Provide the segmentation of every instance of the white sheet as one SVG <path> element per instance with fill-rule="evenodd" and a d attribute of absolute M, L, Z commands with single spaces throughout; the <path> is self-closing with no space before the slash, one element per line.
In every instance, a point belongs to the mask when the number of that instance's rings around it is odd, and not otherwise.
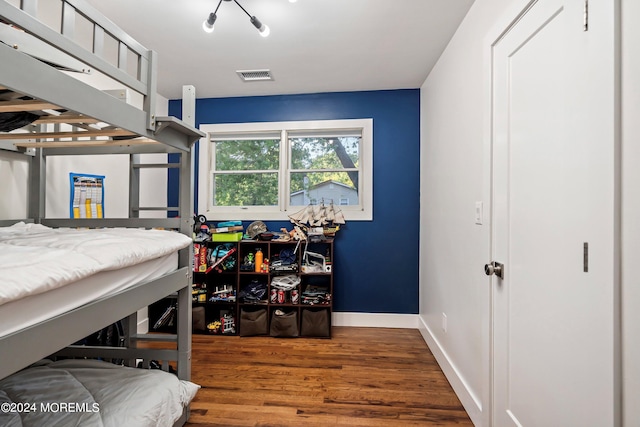
<path fill-rule="evenodd" d="M 106 229 L 55 229 L 37 224 L 18 223 L 10 227 L 0 227 L 0 305 L 32 295 L 41 293 L 64 286 L 102 271 L 116 270 L 157 258 L 186 247 L 191 244 L 191 238 L 182 234 L 169 231 L 116 228 Z"/>
<path fill-rule="evenodd" d="M 45 361 L 40 365 L 19 372 L 0 381 L 0 404 L 4 404 L 3 408 L 11 408 L 9 401 L 14 403 L 14 409 L 22 408 L 20 417 L 15 417 L 15 412 L 0 411 L 0 426 L 58 426 L 85 425 L 111 427 L 143 427 L 172 426 L 180 417 L 184 409 L 196 395 L 199 386 L 188 381 L 180 380 L 174 375 L 158 370 L 128 368 L 94 360 L 64 360 L 56 362 Z M 66 407 L 62 410 L 55 411 L 62 403 L 71 404 L 71 408 L 80 410 L 75 412 Z M 23 406 L 17 405 L 27 403 L 29 412 L 25 411 Z"/>

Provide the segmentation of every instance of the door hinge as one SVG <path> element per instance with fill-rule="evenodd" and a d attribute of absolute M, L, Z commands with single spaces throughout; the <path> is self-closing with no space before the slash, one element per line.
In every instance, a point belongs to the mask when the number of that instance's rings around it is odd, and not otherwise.
<path fill-rule="evenodd" d="M 584 31 L 588 31 L 588 23 L 589 17 L 588 0 L 584 0 L 584 18 L 583 29 Z"/>

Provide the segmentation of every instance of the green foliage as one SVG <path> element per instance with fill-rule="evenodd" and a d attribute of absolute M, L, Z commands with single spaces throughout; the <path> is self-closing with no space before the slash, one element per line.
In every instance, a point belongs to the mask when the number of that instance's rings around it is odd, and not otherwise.
<path fill-rule="evenodd" d="M 291 163 L 292 169 L 305 169 L 310 171 L 306 173 L 293 173 L 291 177 L 291 191 L 295 192 L 304 189 L 304 177 L 306 176 L 309 182 L 309 188 L 327 180 L 332 180 L 357 188 L 357 182 L 353 182 L 348 175 L 340 171 L 341 169 L 358 167 L 360 138 L 350 137 L 341 137 L 321 138 L 290 138 L 291 148 Z M 311 172 L 320 169 L 333 169 L 336 171 L 319 173 Z M 339 157 L 339 152 L 345 153 L 349 158 Z"/>
<path fill-rule="evenodd" d="M 220 206 L 277 206 L 278 202 L 278 193 L 277 195 L 278 184 L 277 173 L 255 173 L 253 174 L 224 174 L 216 175 L 214 195 L 215 197 L 215 205 Z"/>
<path fill-rule="evenodd" d="M 227 140 L 215 142 L 215 169 L 213 194 L 215 206 L 278 206 L 278 173 L 280 156 L 278 139 L 256 140 Z M 357 168 L 359 157 L 360 138 L 353 137 L 311 138 L 291 138 L 291 168 L 305 171 L 290 174 L 291 193 L 305 189 L 305 177 L 309 188 L 327 180 L 333 180 L 357 188 L 357 172 L 347 173 L 341 171 L 347 168 Z"/>
<path fill-rule="evenodd" d="M 279 166 L 279 140 L 229 140 L 216 142 L 216 170 L 221 171 L 244 170 L 277 170 Z"/>

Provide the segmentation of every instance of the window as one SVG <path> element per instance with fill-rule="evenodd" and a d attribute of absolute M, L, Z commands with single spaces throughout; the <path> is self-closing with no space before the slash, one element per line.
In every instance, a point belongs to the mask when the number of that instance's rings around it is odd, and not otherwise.
<path fill-rule="evenodd" d="M 200 129 L 208 134 L 200 143 L 198 208 L 206 217 L 224 219 L 240 219 L 287 220 L 289 215 L 309 204 L 332 203 L 341 206 L 347 220 L 372 220 L 372 119 L 322 121 L 201 125 Z"/>

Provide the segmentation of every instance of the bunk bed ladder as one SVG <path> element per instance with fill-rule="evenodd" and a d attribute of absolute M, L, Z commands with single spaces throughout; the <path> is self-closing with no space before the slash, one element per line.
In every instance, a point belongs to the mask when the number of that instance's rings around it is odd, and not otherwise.
<path fill-rule="evenodd" d="M 194 149 L 189 152 L 182 151 L 178 153 L 179 159 L 177 163 L 168 161 L 155 163 L 143 162 L 140 154 L 130 154 L 130 173 L 129 214 L 131 218 L 139 218 L 141 212 L 158 211 L 177 212 L 181 233 L 188 235 L 192 234 L 193 226 L 194 187 L 191 173 L 193 164 Z M 159 336 L 131 334 L 126 343 L 135 347 L 137 340 L 176 340 L 178 355 L 178 377 L 183 378 L 190 378 L 191 366 L 191 333 L 192 323 L 191 300 L 191 289 L 183 288 L 177 293 L 177 336 Z M 145 169 L 177 169 L 179 185 L 178 206 L 155 207 L 141 206 L 140 199 L 140 172 Z M 183 108 L 182 113 L 183 121 L 188 125 L 193 127 L 195 123 L 195 87 L 186 84 L 183 88 Z M 179 256 L 179 267 L 186 267 L 189 275 L 188 280 L 191 284 L 192 258 L 192 248 L 181 250 Z M 135 331 L 137 327 L 137 314 L 133 314 L 127 319 L 128 331 Z"/>

